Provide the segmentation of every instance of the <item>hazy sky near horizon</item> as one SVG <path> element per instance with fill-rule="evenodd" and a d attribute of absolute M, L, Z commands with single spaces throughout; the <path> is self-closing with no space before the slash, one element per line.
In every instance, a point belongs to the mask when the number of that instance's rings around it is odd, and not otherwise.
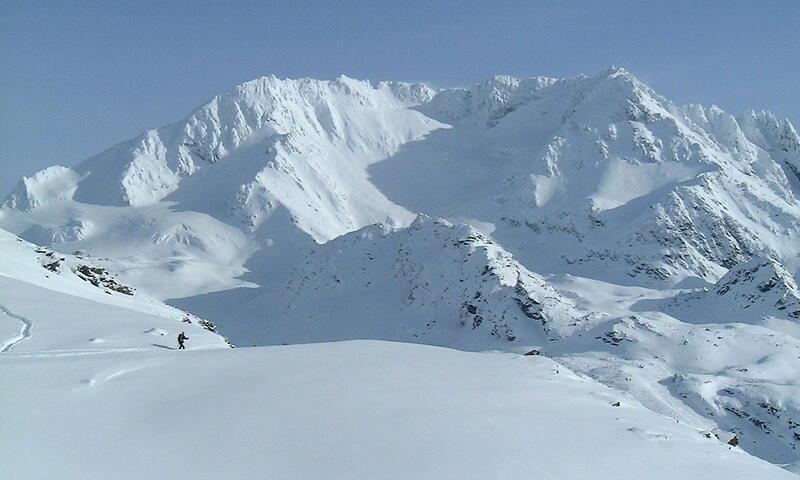
<path fill-rule="evenodd" d="M 52 164 L 72 165 L 140 132 L 183 118 L 194 107 L 237 84 L 272 72 L 280 77 L 333 78 L 343 73 L 356 78 L 427 81 L 437 86 L 466 86 L 495 74 L 566 76 L 595 73 L 611 64 L 624 66 L 653 88 L 678 103 L 716 104 L 733 113 L 765 108 L 800 124 L 800 1 L 532 1 L 483 2 L 471 1 L 287 1 L 97 2 L 88 0 L 35 2 L 0 0 L 0 198 L 20 179 Z"/>

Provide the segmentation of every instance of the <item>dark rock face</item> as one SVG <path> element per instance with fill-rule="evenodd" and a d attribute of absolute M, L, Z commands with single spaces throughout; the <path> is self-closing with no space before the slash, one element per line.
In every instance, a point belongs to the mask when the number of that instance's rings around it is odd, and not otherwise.
<path fill-rule="evenodd" d="M 79 278 L 90 283 L 96 287 L 128 295 L 134 295 L 134 288 L 120 283 L 113 278 L 105 268 L 95 266 L 83 265 L 83 264 L 76 267 L 74 271 Z"/>

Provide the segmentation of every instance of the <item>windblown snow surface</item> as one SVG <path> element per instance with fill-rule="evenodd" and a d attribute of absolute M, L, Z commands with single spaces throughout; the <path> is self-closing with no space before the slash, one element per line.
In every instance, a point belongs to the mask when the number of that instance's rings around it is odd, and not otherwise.
<path fill-rule="evenodd" d="M 515 474 L 549 478 L 778 478 L 800 472 L 800 290 L 796 278 L 800 248 L 800 138 L 790 122 L 761 111 L 734 117 L 716 107 L 677 106 L 619 67 L 568 79 L 494 77 L 467 89 L 434 89 L 423 84 L 265 77 L 241 85 L 201 106 L 182 121 L 141 134 L 71 168 L 54 166 L 21 181 L 0 207 L 2 236 L 0 366 L 7 394 L 0 396 L 3 436 L 13 440 L 0 459 L 10 478 L 204 477 L 349 478 L 508 478 Z M 185 329 L 191 350 L 172 352 L 174 336 Z M 208 320 L 237 346 L 232 350 Z M 735 434 L 738 447 L 723 443 Z"/>

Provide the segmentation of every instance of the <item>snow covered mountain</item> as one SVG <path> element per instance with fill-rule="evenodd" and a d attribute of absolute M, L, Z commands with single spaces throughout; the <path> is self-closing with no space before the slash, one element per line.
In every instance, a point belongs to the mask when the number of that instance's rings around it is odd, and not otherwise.
<path fill-rule="evenodd" d="M 358 339 L 392 340 L 472 350 L 536 351 L 611 387 L 628 392 L 648 408 L 705 432 L 718 428 L 739 434 L 741 449 L 796 471 L 800 456 L 800 293 L 795 276 L 800 263 L 800 138 L 790 122 L 761 111 L 735 117 L 716 107 L 676 105 L 616 66 L 594 75 L 566 79 L 493 77 L 470 88 L 434 89 L 426 85 L 397 82 L 372 83 L 343 77 L 331 81 L 261 78 L 241 85 L 199 107 L 185 119 L 124 142 L 72 168 L 54 166 L 21 181 L 0 207 L 0 227 L 59 252 L 87 252 L 140 292 L 214 321 L 235 344 L 264 345 Z"/>
<path fill-rule="evenodd" d="M 772 258 L 755 255 L 750 260 L 734 266 L 718 281 L 710 293 L 707 289 L 700 291 L 690 291 L 674 297 L 666 308 L 677 311 L 688 310 L 697 313 L 699 308 L 714 312 L 713 316 L 726 316 L 742 322 L 751 322 L 758 323 L 766 317 L 781 317 L 788 321 L 797 321 L 800 317 L 800 290 L 794 276 L 780 263 Z"/>
<path fill-rule="evenodd" d="M 319 241 L 328 240 L 359 226 L 384 221 L 389 213 L 402 216 L 401 210 L 386 200 L 367 180 L 363 170 L 369 164 L 394 154 L 402 144 L 418 139 L 443 125 L 409 108 L 430 99 L 435 92 L 425 86 L 392 82 L 373 85 L 342 76 L 335 81 L 281 80 L 271 76 L 245 83 L 200 107 L 186 119 L 115 146 L 72 169 L 53 167 L 22 181 L 4 204 L 27 211 L 69 198 L 85 204 L 142 207 L 164 200 L 177 202 L 183 208 L 240 220 L 249 230 L 255 230 L 279 207 L 287 208 L 300 227 Z M 214 196 L 206 194 L 213 184 Z"/>
<path fill-rule="evenodd" d="M 529 271 L 493 240 L 472 227 L 419 216 L 407 229 L 385 232 L 377 225 L 338 238 L 316 249 L 290 275 L 281 302 L 270 294 L 254 300 L 247 314 L 264 316 L 263 329 L 248 332 L 262 343 L 291 343 L 358 338 L 374 338 L 454 347 L 467 350 L 484 350 L 493 345 L 505 350 L 510 343 L 536 345 L 567 336 L 596 322 L 594 313 L 581 310 L 568 298 L 555 291 L 542 276 Z"/>

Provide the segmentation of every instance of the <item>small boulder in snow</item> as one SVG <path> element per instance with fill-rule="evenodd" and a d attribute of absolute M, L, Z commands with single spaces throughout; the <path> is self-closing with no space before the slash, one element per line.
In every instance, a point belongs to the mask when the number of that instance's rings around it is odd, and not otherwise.
<path fill-rule="evenodd" d="M 734 433 L 726 431 L 719 429 L 714 429 L 711 433 L 718 439 L 724 443 L 734 447 L 739 445 L 739 437 Z"/>

